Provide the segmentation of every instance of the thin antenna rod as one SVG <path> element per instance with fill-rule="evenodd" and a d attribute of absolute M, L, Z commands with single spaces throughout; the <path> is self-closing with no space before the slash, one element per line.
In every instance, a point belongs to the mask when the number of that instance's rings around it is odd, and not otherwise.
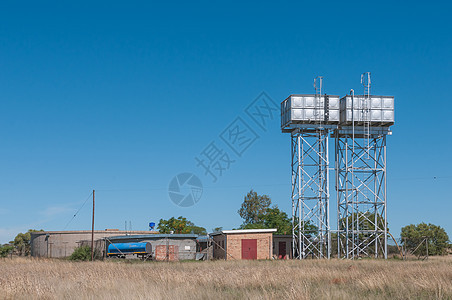
<path fill-rule="evenodd" d="M 366 148 L 367 155 L 367 159 L 371 158 L 370 157 L 370 127 L 371 117 L 370 113 L 371 107 L 371 99 L 370 101 L 371 95 L 370 96 L 371 90 L 371 74 L 370 72 L 366 72 L 361 75 L 361 83 L 364 87 L 364 96 L 362 108 L 362 115 L 364 123 L 365 129 L 365 133 L 367 140 L 367 150 Z"/>
<path fill-rule="evenodd" d="M 93 190 L 93 202 L 92 219 L 92 225 L 91 242 L 91 261 L 95 260 L 94 259 L 94 222 L 95 204 L 95 190 Z"/>
<path fill-rule="evenodd" d="M 355 94 L 353 89 L 350 90 L 351 99 L 352 127 L 352 143 L 351 162 L 349 171 L 351 175 L 351 186 L 354 187 L 354 176 L 355 178 L 354 172 L 355 150 L 355 117 L 354 112 L 355 108 L 354 99 Z M 357 218 L 356 223 L 356 228 L 355 225 L 355 214 L 354 212 L 355 208 L 358 212 L 357 194 L 352 187 L 351 196 L 352 218 L 352 233 L 355 229 L 359 231 L 359 212 L 356 218 Z M 355 237 L 353 238 L 352 248 L 356 244 Z M 354 258 L 355 253 L 353 250 L 352 258 Z"/>

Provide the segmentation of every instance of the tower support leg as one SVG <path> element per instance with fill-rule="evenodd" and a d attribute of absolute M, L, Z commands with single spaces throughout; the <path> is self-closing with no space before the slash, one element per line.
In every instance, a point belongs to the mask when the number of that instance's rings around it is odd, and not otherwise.
<path fill-rule="evenodd" d="M 335 132 L 336 182 L 338 221 L 338 257 L 351 259 L 364 257 L 387 258 L 387 221 L 386 204 L 387 200 L 386 183 L 386 134 L 354 135 Z"/>
<path fill-rule="evenodd" d="M 297 259 L 316 258 L 330 258 L 331 248 L 331 237 L 329 219 L 329 184 L 328 133 L 328 129 L 320 129 L 314 130 L 306 130 L 298 129 L 291 133 L 292 175 L 292 218 L 293 226 L 292 233 L 293 237 L 292 248 L 292 257 Z"/>

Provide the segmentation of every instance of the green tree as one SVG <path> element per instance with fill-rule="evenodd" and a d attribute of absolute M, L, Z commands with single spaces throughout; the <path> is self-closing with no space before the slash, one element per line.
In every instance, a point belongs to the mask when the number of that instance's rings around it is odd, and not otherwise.
<path fill-rule="evenodd" d="M 291 234 L 292 232 L 292 219 L 288 217 L 287 213 L 284 212 L 280 210 L 277 206 L 273 206 L 272 208 L 268 208 L 266 212 L 262 217 L 264 225 L 268 228 L 277 228 L 277 234 Z"/>
<path fill-rule="evenodd" d="M 359 230 L 359 234 L 357 236 L 357 243 L 373 249 L 375 248 L 375 244 L 380 245 L 380 248 L 384 243 L 383 236 L 381 235 L 378 237 L 375 236 L 375 229 L 381 232 L 384 231 L 384 224 L 385 224 L 383 216 L 366 211 L 366 212 L 353 213 L 353 214 L 345 218 L 341 218 L 339 221 L 339 230 L 343 230 L 345 231 L 348 226 L 349 232 Z M 346 244 L 346 239 L 345 235 L 340 235 L 340 239 L 342 244 Z M 334 247 L 337 247 L 337 240 L 333 243 L 335 243 Z M 389 228 L 386 229 L 389 231 Z M 337 239 L 337 235 L 335 238 Z"/>
<path fill-rule="evenodd" d="M 207 235 L 207 230 L 203 227 L 197 226 L 196 227 L 193 223 L 189 222 L 190 223 L 193 225 L 189 225 L 189 226 L 191 230 L 189 231 L 194 234 L 201 235 Z"/>
<path fill-rule="evenodd" d="M 276 205 L 270 207 L 271 203 L 271 199 L 266 195 L 258 195 L 255 191 L 251 190 L 245 197 L 240 209 L 238 212 L 244 221 L 240 227 L 240 229 L 263 229 L 276 228 L 277 230 L 276 234 L 292 234 L 292 218 L 288 216 L 285 212 L 280 210 Z M 305 233 L 314 234 L 318 233 L 318 228 L 314 225 L 306 221 L 304 228 Z"/>
<path fill-rule="evenodd" d="M 268 227 L 266 227 L 264 223 L 258 222 L 260 223 L 253 223 L 243 224 L 238 228 L 241 229 L 268 229 Z"/>
<path fill-rule="evenodd" d="M 303 230 L 304 234 L 309 235 L 309 234 L 312 235 L 317 236 L 319 231 L 318 232 L 318 227 L 310 222 L 311 221 L 303 222 L 302 220 L 301 225 L 301 226 Z M 298 229 L 296 229 L 296 234 L 298 233 Z M 297 223 L 298 217 L 295 222 Z"/>
<path fill-rule="evenodd" d="M 3 257 L 7 257 L 13 250 L 14 248 L 15 247 L 9 244 L 5 244 L 2 246 L 0 246 L 0 257 L 5 258 Z"/>
<path fill-rule="evenodd" d="M 173 217 L 167 220 L 160 219 L 159 223 L 157 227 L 160 233 L 168 234 L 172 232 L 178 234 L 185 234 L 192 233 L 200 235 L 204 235 L 208 233 L 205 228 L 198 226 L 194 225 L 191 221 L 189 221 L 184 217 L 181 216 L 177 218 Z"/>
<path fill-rule="evenodd" d="M 442 255 L 446 254 L 447 249 L 449 241 L 449 238 L 445 230 L 439 226 L 432 224 L 421 223 L 417 225 L 411 224 L 402 228 L 401 233 L 402 242 L 406 245 L 406 247 L 412 251 L 416 250 L 414 254 L 419 256 L 427 254 L 427 246 L 425 242 L 427 238 L 428 250 L 429 255 Z"/>
<path fill-rule="evenodd" d="M 223 230 L 223 227 L 216 227 L 211 230 L 214 232 L 219 232 Z"/>
<path fill-rule="evenodd" d="M 271 199 L 266 195 L 258 195 L 252 188 L 249 193 L 245 197 L 240 209 L 238 211 L 239 214 L 244 221 L 244 225 L 253 224 L 257 224 L 262 221 L 262 217 L 270 206 L 271 204 Z"/>
<path fill-rule="evenodd" d="M 348 222 L 348 226 L 349 230 L 356 229 L 358 223 L 360 230 L 375 230 L 375 214 L 368 212 L 363 212 L 361 213 L 355 213 L 349 217 L 340 219 L 339 226 L 339 230 L 344 230 L 347 226 L 347 220 Z M 376 224 L 378 229 L 384 229 L 384 220 L 381 215 L 377 214 Z"/>
<path fill-rule="evenodd" d="M 241 229 L 259 229 L 272 228 L 276 228 L 277 230 L 276 234 L 292 234 L 292 221 L 285 212 L 281 211 L 276 205 L 271 208 L 267 208 L 266 211 L 260 214 L 258 220 L 253 223 L 242 224 Z"/>
<path fill-rule="evenodd" d="M 36 230 L 30 229 L 25 233 L 19 233 L 12 242 L 19 256 L 27 256 L 30 254 L 31 250 L 30 241 L 31 243 L 31 232 L 34 232 L 43 231 L 42 229 L 40 230 Z"/>

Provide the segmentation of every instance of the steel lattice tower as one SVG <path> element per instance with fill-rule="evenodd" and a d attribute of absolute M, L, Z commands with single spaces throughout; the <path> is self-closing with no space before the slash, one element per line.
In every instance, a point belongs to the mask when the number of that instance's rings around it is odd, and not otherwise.
<path fill-rule="evenodd" d="M 370 72 L 361 74 L 361 82 L 364 87 L 364 94 L 355 99 L 354 90 L 350 94 L 350 112 L 344 111 L 344 120 L 348 120 L 346 113 L 350 113 L 351 127 L 339 126 L 335 133 L 336 188 L 338 205 L 337 210 L 337 228 L 338 258 L 382 257 L 387 259 L 387 217 L 386 204 L 387 200 L 386 183 L 386 136 L 391 133 L 386 123 L 383 127 L 374 126 L 379 123 L 374 121 L 373 113 L 377 115 L 381 110 L 372 108 L 383 103 L 379 98 L 372 99 L 370 92 L 371 83 Z M 347 99 L 344 99 L 344 109 L 347 105 Z"/>
<path fill-rule="evenodd" d="M 328 170 L 329 166 L 328 153 L 328 129 L 324 128 L 319 128 L 315 130 L 303 129 L 298 129 L 291 133 L 292 157 L 292 214 L 293 228 L 292 232 L 293 236 L 293 258 L 303 259 L 308 257 L 315 258 L 330 258 L 330 252 L 329 200 L 329 179 Z"/>
<path fill-rule="evenodd" d="M 387 130 L 375 130 L 371 128 L 367 137 L 365 130 L 355 130 L 354 135 L 348 130 L 336 130 L 335 137 L 336 171 L 336 185 L 338 204 L 338 258 L 380 257 L 387 258 L 387 229 L 386 202 L 387 198 L 386 191 L 386 142 Z"/>
<path fill-rule="evenodd" d="M 315 91 L 312 120 L 313 124 L 305 124 L 304 128 L 299 128 L 291 131 L 292 167 L 292 213 L 293 257 L 298 259 L 313 258 L 330 258 L 329 194 L 329 170 L 328 136 L 329 132 L 325 123 L 328 119 L 329 111 L 329 97 L 322 95 L 323 76 L 319 76 L 314 79 L 314 87 Z"/>
<path fill-rule="evenodd" d="M 387 220 L 386 203 L 387 199 L 386 184 L 386 137 L 391 134 L 390 126 L 394 125 L 394 97 L 370 95 L 370 72 L 361 75 L 361 82 L 364 87 L 363 95 L 354 96 L 354 91 L 344 97 L 322 94 L 322 76 L 314 78 L 315 94 L 292 94 L 281 102 L 281 132 L 291 134 L 291 173 L 292 226 L 292 256 L 297 259 L 314 258 L 331 258 L 331 229 L 329 219 L 329 172 L 328 141 L 330 133 L 335 141 L 335 162 L 337 205 L 337 249 L 339 258 L 379 257 L 387 258 Z"/>

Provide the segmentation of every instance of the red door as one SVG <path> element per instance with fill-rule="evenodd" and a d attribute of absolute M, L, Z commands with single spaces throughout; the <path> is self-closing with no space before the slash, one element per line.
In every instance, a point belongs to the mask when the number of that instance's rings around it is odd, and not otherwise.
<path fill-rule="evenodd" d="M 279 249 L 278 254 L 279 254 L 278 258 L 281 259 L 285 259 L 286 257 L 286 242 L 281 242 L 280 240 L 279 245 Z"/>
<path fill-rule="evenodd" d="M 257 259 L 257 239 L 243 239 L 241 240 L 242 246 L 242 259 Z"/>

